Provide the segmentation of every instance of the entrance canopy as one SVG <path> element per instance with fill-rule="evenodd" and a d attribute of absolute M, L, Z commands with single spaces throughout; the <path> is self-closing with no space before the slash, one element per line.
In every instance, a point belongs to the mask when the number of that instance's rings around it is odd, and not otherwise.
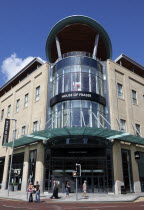
<path fill-rule="evenodd" d="M 33 133 L 20 138 L 14 141 L 14 146 L 15 148 L 18 147 L 34 143 L 36 142 L 45 140 L 46 141 L 51 140 L 55 138 L 61 137 L 80 136 L 89 137 L 91 136 L 96 137 L 100 137 L 104 139 L 111 140 L 115 139 L 126 142 L 142 145 L 144 145 L 144 138 L 143 138 L 126 133 L 120 131 L 103 128 L 99 128 L 81 127 L 72 127 L 66 128 L 68 127 L 64 128 L 59 128 L 47 129 L 36 132 Z M 2 146 L 12 147 L 12 141 Z"/>

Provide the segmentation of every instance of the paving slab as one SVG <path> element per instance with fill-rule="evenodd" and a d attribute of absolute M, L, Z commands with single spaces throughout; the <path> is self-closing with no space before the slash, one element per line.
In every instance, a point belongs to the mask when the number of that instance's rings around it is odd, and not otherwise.
<path fill-rule="evenodd" d="M 59 193 L 59 199 L 50 199 L 51 193 L 41 193 L 41 200 L 43 200 L 46 202 L 130 202 L 138 200 L 140 201 L 144 201 L 144 193 L 132 193 L 116 195 L 114 194 L 102 194 L 92 193 L 88 193 L 86 197 L 82 197 L 82 193 L 78 193 L 77 198 L 76 200 L 76 194 L 74 193 L 72 193 L 68 196 L 70 197 L 66 197 L 65 193 Z M 9 197 L 7 190 L 2 191 L 1 189 L 0 191 L 0 198 L 4 198 L 14 200 L 19 200 L 28 201 L 28 194 L 20 191 L 12 192 L 9 193 Z M 35 201 L 35 193 L 33 196 Z"/>

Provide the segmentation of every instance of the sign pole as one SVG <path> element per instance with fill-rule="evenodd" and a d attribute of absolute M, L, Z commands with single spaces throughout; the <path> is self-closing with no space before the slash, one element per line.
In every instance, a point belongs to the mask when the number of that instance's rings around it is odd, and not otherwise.
<path fill-rule="evenodd" d="M 11 176 L 12 163 L 13 157 L 14 145 L 14 141 L 16 137 L 16 119 L 11 119 L 15 121 L 14 133 L 13 137 L 12 148 L 11 158 L 10 165 L 9 173 L 8 186 L 8 198 L 9 196 L 9 188 Z"/>
<path fill-rule="evenodd" d="M 77 180 L 77 176 L 76 178 L 76 200 L 78 200 L 78 191 Z"/>

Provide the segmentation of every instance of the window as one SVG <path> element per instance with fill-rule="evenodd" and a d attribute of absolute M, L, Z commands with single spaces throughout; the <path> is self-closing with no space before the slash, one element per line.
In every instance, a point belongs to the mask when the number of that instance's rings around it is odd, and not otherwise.
<path fill-rule="evenodd" d="M 40 87 L 39 85 L 36 89 L 36 99 L 34 100 L 38 101 L 40 97 Z"/>
<path fill-rule="evenodd" d="M 136 91 L 132 90 L 132 96 L 133 104 L 137 104 Z"/>
<path fill-rule="evenodd" d="M 7 117 L 10 117 L 11 105 L 9 105 L 8 108 Z"/>
<path fill-rule="evenodd" d="M 123 98 L 123 86 L 122 85 L 118 83 L 117 85 L 118 97 L 119 98 Z"/>
<path fill-rule="evenodd" d="M 28 105 L 28 94 L 25 95 L 24 107 L 27 107 Z"/>
<path fill-rule="evenodd" d="M 135 124 L 136 132 L 136 136 L 140 136 L 140 125 L 139 124 Z"/>
<path fill-rule="evenodd" d="M 4 116 L 4 108 L 1 112 L 1 120 L 3 120 Z"/>
<path fill-rule="evenodd" d="M 20 99 L 18 99 L 16 103 L 16 112 L 20 112 L 19 111 Z"/>
<path fill-rule="evenodd" d="M 120 130 L 122 131 L 126 131 L 126 121 L 122 119 L 120 119 L 120 126 L 121 126 Z"/>
<path fill-rule="evenodd" d="M 22 129 L 22 136 L 26 135 L 26 126 L 23 126 Z"/>
<path fill-rule="evenodd" d="M 33 132 L 37 131 L 38 129 L 38 121 L 35 121 L 33 124 Z"/>

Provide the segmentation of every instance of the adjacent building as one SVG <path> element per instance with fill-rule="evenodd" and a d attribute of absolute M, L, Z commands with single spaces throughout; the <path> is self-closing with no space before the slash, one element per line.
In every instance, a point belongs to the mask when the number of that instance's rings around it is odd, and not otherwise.
<path fill-rule="evenodd" d="M 51 191 L 52 184 L 52 180 L 56 179 L 60 181 L 59 191 L 64 192 L 65 181 L 69 181 L 71 185 L 71 191 L 75 193 L 75 179 L 72 175 L 76 168 L 76 163 L 81 164 L 81 175 L 78 179 L 79 191 L 84 180 L 87 180 L 88 192 L 99 193 L 107 193 L 112 192 L 116 194 L 122 193 L 123 191 L 135 193 L 144 191 L 144 99 L 144 67 L 139 64 L 127 56 L 122 54 L 114 61 L 112 61 L 112 47 L 110 39 L 104 28 L 97 22 L 89 17 L 81 16 L 71 16 L 60 21 L 53 27 L 48 36 L 46 43 L 46 55 L 48 62 L 44 63 L 36 58 L 3 86 L 0 90 L 0 173 L 1 190 L 5 190 L 8 186 L 8 182 L 12 149 L 14 147 L 10 184 L 18 186 L 18 190 L 25 191 L 29 182 L 39 181 L 43 191 Z M 4 133 L 4 126 L 6 129 L 6 122 L 10 123 L 9 139 Z"/>

